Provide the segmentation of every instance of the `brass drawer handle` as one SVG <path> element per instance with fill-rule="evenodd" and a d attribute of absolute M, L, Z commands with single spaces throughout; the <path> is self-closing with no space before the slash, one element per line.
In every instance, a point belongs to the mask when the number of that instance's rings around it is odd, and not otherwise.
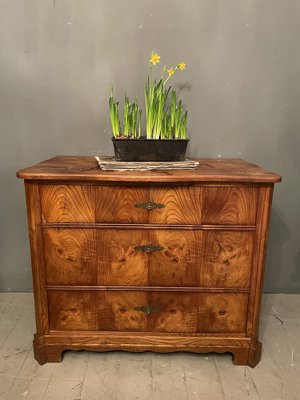
<path fill-rule="evenodd" d="M 135 246 L 134 248 L 135 250 L 148 253 L 158 251 L 162 251 L 164 248 L 160 246 L 144 245 L 140 246 Z"/>
<path fill-rule="evenodd" d="M 165 205 L 164 204 L 151 202 L 146 202 L 148 203 L 139 203 L 134 205 L 135 208 L 148 209 L 146 210 L 161 209 L 165 207 Z"/>
<path fill-rule="evenodd" d="M 160 310 L 160 308 L 159 307 L 155 307 L 148 305 L 144 306 L 137 306 L 133 307 L 134 310 L 143 312 L 144 313 L 147 315 L 150 315 L 152 311 L 153 312 L 159 312 Z"/>

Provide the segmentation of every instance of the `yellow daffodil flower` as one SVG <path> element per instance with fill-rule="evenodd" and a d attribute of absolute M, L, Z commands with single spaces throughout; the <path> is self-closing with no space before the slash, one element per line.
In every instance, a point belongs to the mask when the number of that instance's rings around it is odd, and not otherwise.
<path fill-rule="evenodd" d="M 173 75 L 174 73 L 175 72 L 173 67 L 169 69 L 167 69 L 167 71 L 169 75 L 169 77 Z"/>
<path fill-rule="evenodd" d="M 182 62 L 178 64 L 178 68 L 181 70 L 184 70 L 186 66 L 186 64 Z"/>
<path fill-rule="evenodd" d="M 152 53 L 150 61 L 151 64 L 154 65 L 160 62 L 160 56 L 156 53 Z"/>

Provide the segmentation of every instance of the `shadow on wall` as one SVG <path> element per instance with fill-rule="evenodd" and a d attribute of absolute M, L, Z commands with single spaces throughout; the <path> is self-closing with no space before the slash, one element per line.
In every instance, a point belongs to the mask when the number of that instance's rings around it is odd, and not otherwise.
<path fill-rule="evenodd" d="M 269 283 L 264 288 L 266 292 L 277 292 L 281 289 L 284 289 L 283 280 L 287 264 L 289 263 L 289 260 L 285 259 L 283 253 L 287 243 L 289 243 L 291 239 L 291 234 L 288 226 L 280 216 L 278 208 L 274 207 L 273 206 L 270 224 L 268 247 L 266 264 L 265 269 L 265 283 Z M 299 275 L 300 271 L 298 271 L 298 275 Z M 300 277 L 298 276 L 298 281 Z"/>

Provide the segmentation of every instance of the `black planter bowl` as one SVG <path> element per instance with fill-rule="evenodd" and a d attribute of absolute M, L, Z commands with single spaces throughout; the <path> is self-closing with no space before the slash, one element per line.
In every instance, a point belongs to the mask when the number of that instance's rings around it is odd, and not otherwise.
<path fill-rule="evenodd" d="M 144 139 L 146 138 L 136 139 L 112 138 L 116 160 L 121 161 L 181 161 L 185 160 L 187 146 L 189 139 Z"/>

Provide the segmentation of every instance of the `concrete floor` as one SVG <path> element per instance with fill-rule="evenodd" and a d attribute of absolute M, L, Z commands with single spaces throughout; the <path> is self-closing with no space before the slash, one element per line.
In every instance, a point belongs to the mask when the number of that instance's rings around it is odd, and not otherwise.
<path fill-rule="evenodd" d="M 0 400 L 63 400 L 169 400 L 241 400 L 246 399 L 257 400 L 300 400 L 300 295 L 264 295 L 263 304 L 260 337 L 263 343 L 263 353 L 261 363 L 255 368 L 233 366 L 230 355 L 199 355 L 186 353 L 168 354 L 114 352 L 110 353 L 67 352 L 62 363 L 55 363 L 39 366 L 33 358 L 32 345 L 34 325 L 33 298 L 31 293 L 1 293 L 0 298 Z"/>

